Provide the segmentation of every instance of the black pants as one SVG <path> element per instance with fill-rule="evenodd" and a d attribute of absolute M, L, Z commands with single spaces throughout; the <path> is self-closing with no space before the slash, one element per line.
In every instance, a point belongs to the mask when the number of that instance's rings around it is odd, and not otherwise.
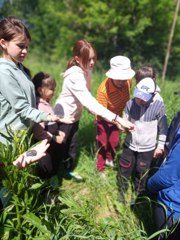
<path fill-rule="evenodd" d="M 159 240 L 179 240 L 180 238 L 180 224 L 178 224 L 174 221 L 173 220 L 173 213 L 171 216 L 167 217 L 166 211 L 165 207 L 160 205 L 161 204 L 157 204 L 155 208 L 155 223 L 158 231 L 159 230 L 167 228 L 171 230 L 173 230 L 171 234 L 167 233 L 162 233 L 159 238 Z M 175 228 L 175 230 L 172 229 Z"/>
<path fill-rule="evenodd" d="M 54 175 L 57 174 L 58 169 L 59 165 L 58 159 L 59 153 L 59 148 L 60 144 L 56 144 L 58 143 L 52 141 L 50 144 L 50 145 L 46 152 L 46 156 L 41 159 L 41 161 L 39 161 L 39 166 L 38 173 L 41 178 L 49 178 Z M 55 157 L 56 155 L 57 157 L 57 158 Z"/>
<path fill-rule="evenodd" d="M 55 142 L 51 141 L 50 144 L 50 145 L 46 152 L 46 156 L 42 157 L 40 161 L 38 162 L 39 164 L 37 166 L 37 172 L 38 176 L 39 176 L 43 179 L 47 179 L 56 174 L 57 173 L 58 163 L 58 159 L 57 159 L 54 157 L 59 155 L 59 153 L 58 146 L 61 145 Z M 33 139 L 33 144 L 34 144 L 40 141 L 34 138 Z"/>
<path fill-rule="evenodd" d="M 55 158 L 56 165 L 58 161 L 59 162 L 63 163 L 66 170 L 71 171 L 75 168 L 76 164 L 75 160 L 76 156 L 77 140 L 77 134 L 79 127 L 79 121 L 76 122 L 71 124 L 60 123 L 58 128 L 59 130 L 64 132 L 65 134 L 65 141 L 61 144 L 56 144 L 55 151 L 54 149 L 55 154 L 52 153 L 53 157 L 54 160 Z"/>
<path fill-rule="evenodd" d="M 128 182 L 131 176 L 132 176 L 135 190 L 137 193 L 141 193 L 145 191 L 146 187 L 146 183 L 148 175 L 148 171 L 150 168 L 152 162 L 154 150 L 146 152 L 136 152 L 129 149 L 128 147 L 124 146 L 123 151 L 121 155 L 119 160 L 118 175 L 117 177 L 118 181 L 118 187 L 120 191 L 126 192 L 128 188 Z"/>

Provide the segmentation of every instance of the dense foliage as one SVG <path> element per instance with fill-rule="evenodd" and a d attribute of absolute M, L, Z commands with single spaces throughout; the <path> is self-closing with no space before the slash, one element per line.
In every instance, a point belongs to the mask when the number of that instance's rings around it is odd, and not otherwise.
<path fill-rule="evenodd" d="M 150 199 L 145 198 L 132 209 L 128 203 L 124 206 L 117 201 L 116 170 L 106 169 L 107 180 L 101 179 L 95 168 L 95 136 L 94 117 L 84 110 L 80 124 L 77 171 L 84 177 L 85 181 L 78 183 L 73 181 L 63 180 L 55 189 L 53 182 L 41 180 L 35 175 L 36 164 L 30 166 L 22 171 L 17 170 L 11 163 L 21 153 L 29 147 L 30 142 L 25 140 L 25 132 L 18 138 L 14 137 L 14 144 L 6 147 L 0 145 L 0 161 L 5 163 L 5 167 L 0 169 L 0 188 L 5 189 L 5 196 L 9 197 L 9 203 L 0 214 L 0 238 L 4 240 L 14 239 L 41 240 L 47 239 L 57 240 L 61 239 L 68 240 L 90 239 L 115 240 L 152 239 L 158 234 L 155 230 Z M 118 54 L 125 54 L 133 60 L 133 68 L 142 63 L 151 63 L 161 72 L 176 1 L 162 0 L 120 0 L 103 1 L 91 0 L 62 0 L 58 1 L 52 0 L 0 0 L 0 16 L 14 15 L 23 19 L 31 31 L 33 40 L 31 46 L 33 57 L 26 60 L 26 64 L 33 75 L 39 71 L 46 71 L 55 77 L 57 84 L 55 99 L 60 92 L 62 81 L 59 74 L 65 66 L 65 62 L 71 53 L 71 48 L 75 40 L 84 37 L 92 41 L 97 49 L 99 62 L 103 64 L 103 71 L 95 71 L 93 75 L 93 87 L 92 92 L 94 96 L 98 86 L 104 77 L 105 69 L 109 68 L 109 58 Z M 172 93 L 176 90 L 180 90 L 178 78 L 173 82 L 167 81 L 163 84 L 158 81 L 165 104 L 169 123 L 177 111 L 179 111 L 180 97 Z M 177 43 L 180 39 L 180 18 L 178 18 L 168 70 L 169 77 L 173 79 L 175 75 L 180 74 L 180 70 L 177 64 L 180 58 L 180 47 Z M 117 154 L 117 159 L 120 152 L 121 147 Z M 131 191 L 127 197 L 131 198 Z M 40 61 L 38 55 L 42 56 Z M 62 64 L 59 59 L 63 59 Z"/>
<path fill-rule="evenodd" d="M 176 0 L 128 0 L 114 0 L 110 1 L 104 0 L 100 1 L 94 0 L 90 1 L 84 0 L 63 0 L 59 1 L 53 0 L 2 0 L 0 7 L 0 16 L 14 15 L 23 19 L 29 27 L 33 37 L 32 48 L 43 54 L 43 58 L 47 55 L 49 60 L 56 59 L 63 59 L 69 57 L 72 46 L 77 39 L 82 38 L 86 38 L 94 44 L 97 50 L 99 62 L 106 65 L 111 57 L 118 54 L 128 56 L 137 65 L 146 62 L 151 63 L 161 72 L 164 61 L 169 35 L 175 9 Z M 168 77 L 174 80 L 174 76 L 179 74 L 180 70 L 177 63 L 180 59 L 180 47 L 177 42 L 180 42 L 180 18 L 178 16 L 175 33 L 172 45 L 170 61 L 168 67 Z"/>
<path fill-rule="evenodd" d="M 134 208 L 130 208 L 129 201 L 125 206 L 117 201 L 118 194 L 116 183 L 116 169 L 106 169 L 107 180 L 101 178 L 95 168 L 95 134 L 94 117 L 86 111 L 84 111 L 80 123 L 78 152 L 77 156 L 78 164 L 76 171 L 82 175 L 85 181 L 78 183 L 72 180 L 63 179 L 57 186 L 53 180 L 45 181 L 38 178 L 35 171 L 37 164 L 32 165 L 23 170 L 18 170 L 12 165 L 12 161 L 20 154 L 29 147 L 30 142 L 26 140 L 26 133 L 22 132 L 21 136 L 14 136 L 14 144 L 6 147 L 0 145 L 0 162 L 4 163 L 5 167 L 0 169 L 0 188 L 6 190 L 4 193 L 10 201 L 9 203 L 0 214 L 0 239 L 5 240 L 45 240 L 78 240 L 82 239 L 95 240 L 145 240 L 156 239 L 152 236 L 158 235 L 154 227 L 153 214 L 153 210 L 150 203 L 150 199 L 146 198 L 142 199 Z M 169 122 L 179 109 L 180 103 L 180 96 L 173 94 L 180 86 L 178 81 L 174 82 L 166 81 L 163 85 L 158 82 L 166 107 Z M 48 69 L 48 72 L 56 78 L 58 87 L 56 91 L 56 97 L 59 92 L 61 87 L 61 83 L 59 74 L 61 66 L 40 60 L 33 57 L 27 59 L 26 65 L 28 66 L 33 74 L 41 70 Z M 98 86 L 104 77 L 104 72 L 95 71 L 93 74 L 93 95 L 95 95 Z M 131 192 L 126 195 L 130 202 L 131 196 Z M 117 160 L 121 149 L 120 147 L 117 154 Z"/>

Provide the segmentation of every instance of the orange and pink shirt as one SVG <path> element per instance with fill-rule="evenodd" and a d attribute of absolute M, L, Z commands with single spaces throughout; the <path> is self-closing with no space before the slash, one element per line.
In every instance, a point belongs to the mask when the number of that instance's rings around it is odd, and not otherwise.
<path fill-rule="evenodd" d="M 98 88 L 96 97 L 98 102 L 112 112 L 120 116 L 122 116 L 123 111 L 125 107 L 126 103 L 130 98 L 130 91 L 132 83 L 132 80 L 128 80 L 119 88 L 113 84 L 113 82 L 110 78 L 106 78 L 100 85 Z M 99 116 L 97 116 L 97 120 L 101 120 L 103 119 Z"/>

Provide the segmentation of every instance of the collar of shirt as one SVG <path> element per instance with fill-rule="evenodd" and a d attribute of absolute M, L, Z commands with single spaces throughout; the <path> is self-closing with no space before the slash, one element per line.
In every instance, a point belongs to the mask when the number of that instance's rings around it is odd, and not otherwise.
<path fill-rule="evenodd" d="M 37 103 L 43 103 L 45 105 L 49 105 L 49 103 L 43 99 L 39 97 L 37 97 Z"/>

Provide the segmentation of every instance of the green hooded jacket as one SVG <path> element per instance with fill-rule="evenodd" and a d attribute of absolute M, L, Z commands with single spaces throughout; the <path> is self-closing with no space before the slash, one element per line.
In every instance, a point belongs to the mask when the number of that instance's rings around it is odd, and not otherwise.
<path fill-rule="evenodd" d="M 3 58 L 0 58 L 0 133 L 7 134 L 6 125 L 11 127 L 11 129 L 15 130 L 20 130 L 25 129 L 32 128 L 33 122 L 37 122 L 47 121 L 48 113 L 42 112 L 36 109 L 36 98 L 35 93 L 34 86 L 29 76 L 25 73 L 21 64 L 19 66 L 14 63 Z M 4 138 L 0 134 L 0 141 L 5 143 Z"/>

